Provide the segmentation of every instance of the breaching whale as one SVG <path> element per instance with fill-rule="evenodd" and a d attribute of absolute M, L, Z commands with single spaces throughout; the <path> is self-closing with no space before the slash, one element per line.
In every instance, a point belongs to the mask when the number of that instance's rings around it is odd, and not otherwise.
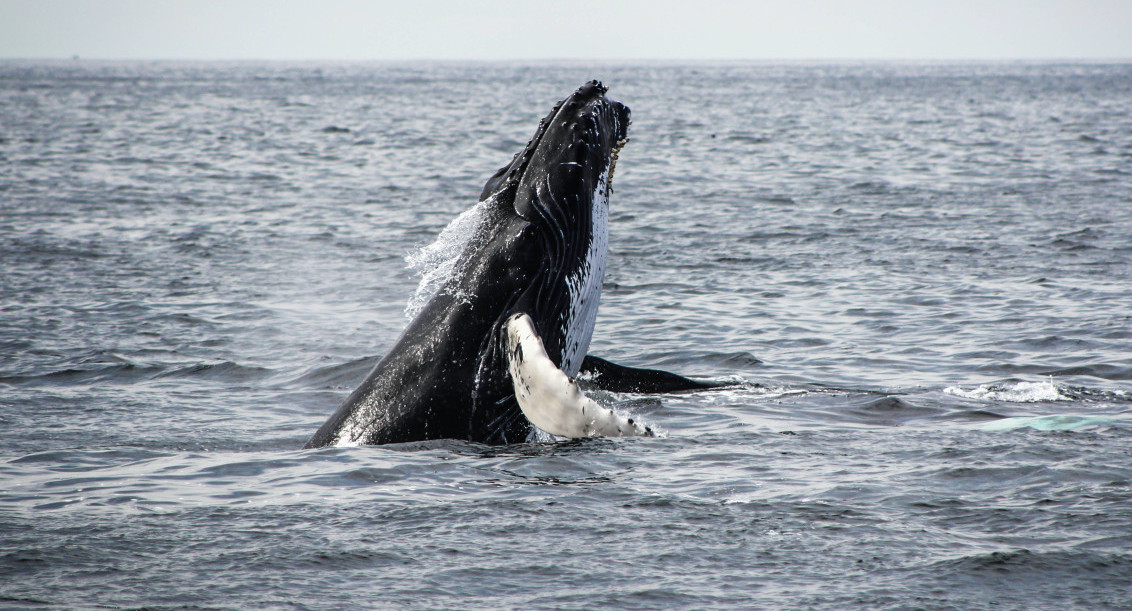
<path fill-rule="evenodd" d="M 608 200 L 618 153 L 626 142 L 631 113 L 626 106 L 607 97 L 604 85 L 592 80 L 559 103 L 546 116 L 525 148 L 486 182 L 477 205 L 458 221 L 472 224 L 471 233 L 445 281 L 414 318 L 386 356 L 305 445 L 309 447 L 392 443 L 449 438 L 491 444 L 528 441 L 535 427 L 562 437 L 652 435 L 651 429 L 595 403 L 581 391 L 574 379 L 583 370 L 596 386 L 614 391 L 665 392 L 715 386 L 666 372 L 624 367 L 587 355 L 597 313 L 608 245 Z"/>

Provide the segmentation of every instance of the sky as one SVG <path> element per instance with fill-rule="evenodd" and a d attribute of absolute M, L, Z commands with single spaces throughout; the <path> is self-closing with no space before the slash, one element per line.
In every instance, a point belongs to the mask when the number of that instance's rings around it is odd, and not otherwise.
<path fill-rule="evenodd" d="M 180 59 L 353 60 L 538 60 L 542 59 L 591 60 L 661 59 L 814 60 L 877 59 L 897 60 L 1132 59 L 1132 0 L 482 0 L 478 1 L 434 0 L 383 1 L 343 0 L 0 0 L 0 58 Z"/>

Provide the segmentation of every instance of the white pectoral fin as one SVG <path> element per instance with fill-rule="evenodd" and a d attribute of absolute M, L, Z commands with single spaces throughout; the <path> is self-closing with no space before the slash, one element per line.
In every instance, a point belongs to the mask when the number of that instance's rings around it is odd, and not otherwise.
<path fill-rule="evenodd" d="M 507 328 L 509 370 L 519 405 L 527 419 L 540 429 L 554 435 L 572 438 L 599 436 L 653 436 L 652 430 L 630 418 L 623 417 L 597 403 L 582 393 L 574 380 L 556 366 L 548 356 L 530 317 L 522 312 L 508 319 Z"/>

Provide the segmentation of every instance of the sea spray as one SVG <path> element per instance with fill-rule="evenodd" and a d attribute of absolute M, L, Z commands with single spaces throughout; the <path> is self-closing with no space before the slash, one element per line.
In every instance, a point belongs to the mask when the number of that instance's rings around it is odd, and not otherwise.
<path fill-rule="evenodd" d="M 416 290 L 407 303 L 404 311 L 406 318 L 414 318 L 432 298 L 438 293 L 448 280 L 459 273 L 457 267 L 461 255 L 476 236 L 486 216 L 486 212 L 492 199 L 481 201 L 459 215 L 446 226 L 432 243 L 406 255 L 405 260 L 409 268 L 421 276 Z"/>

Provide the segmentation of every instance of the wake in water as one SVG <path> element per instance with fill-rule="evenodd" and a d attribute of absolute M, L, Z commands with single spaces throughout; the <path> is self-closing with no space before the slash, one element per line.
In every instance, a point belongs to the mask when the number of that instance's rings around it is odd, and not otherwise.
<path fill-rule="evenodd" d="M 983 385 L 970 389 L 952 386 L 942 389 L 944 394 L 991 404 L 1069 404 L 1081 406 L 1091 400 L 1098 400 L 1108 403 L 1119 403 L 1128 401 L 1128 395 L 1121 391 L 1101 391 L 1095 389 L 1057 385 L 1051 376 L 1048 380 L 1039 382 L 1017 381 Z M 1004 431 L 1026 428 L 1045 431 L 1072 430 L 1097 426 L 1126 426 L 1129 420 L 1121 413 L 1097 414 L 1099 413 L 1061 413 L 1038 415 L 1018 415 L 1005 417 L 980 425 L 981 429 L 989 431 Z"/>

